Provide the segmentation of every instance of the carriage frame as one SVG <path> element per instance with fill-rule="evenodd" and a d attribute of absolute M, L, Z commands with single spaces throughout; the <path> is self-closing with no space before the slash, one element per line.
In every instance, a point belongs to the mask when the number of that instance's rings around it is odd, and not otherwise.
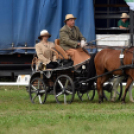
<path fill-rule="evenodd" d="M 33 72 L 29 84 L 28 89 L 30 97 L 32 103 L 37 103 L 44 104 L 46 101 L 48 95 L 54 95 L 56 102 L 60 104 L 64 103 L 65 104 L 69 104 L 73 102 L 76 92 L 78 96 L 78 98 L 82 101 L 84 101 L 85 98 L 82 96 L 86 95 L 88 100 L 91 101 L 94 99 L 96 88 L 96 83 L 94 83 L 91 85 L 89 85 L 89 82 L 98 78 L 99 77 L 112 73 L 112 71 L 110 72 L 108 72 L 100 76 L 96 76 L 89 79 L 86 75 L 87 73 L 87 62 L 89 62 L 91 60 L 89 59 L 85 61 L 84 62 L 74 66 L 62 66 L 55 69 L 50 70 L 38 71 Z M 110 81 L 104 85 L 104 99 L 108 101 L 111 99 L 113 91 L 112 79 L 110 79 Z M 116 100 L 120 100 L 120 99 L 122 95 L 122 91 L 123 87 L 121 82 L 119 85 L 119 90 L 117 91 L 117 95 Z M 79 65 L 79 69 L 75 69 L 78 67 Z M 108 87 L 108 88 L 105 87 L 109 86 Z M 117 70 L 112 70 L 115 71 Z"/>

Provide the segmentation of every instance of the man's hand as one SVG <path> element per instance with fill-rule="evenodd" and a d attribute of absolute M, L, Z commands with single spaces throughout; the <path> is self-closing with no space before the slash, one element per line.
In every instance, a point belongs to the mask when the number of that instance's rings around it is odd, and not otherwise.
<path fill-rule="evenodd" d="M 81 45 L 80 41 L 77 45 Z"/>
<path fill-rule="evenodd" d="M 120 26 L 118 27 L 121 29 L 128 29 L 126 27 Z"/>
<path fill-rule="evenodd" d="M 85 40 L 81 40 L 81 46 L 82 48 L 87 45 L 86 41 Z"/>

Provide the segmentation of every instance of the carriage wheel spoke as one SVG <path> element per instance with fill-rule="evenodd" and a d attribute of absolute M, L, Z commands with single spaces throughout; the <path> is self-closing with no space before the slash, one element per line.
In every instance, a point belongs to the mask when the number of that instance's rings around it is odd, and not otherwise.
<path fill-rule="evenodd" d="M 65 86 L 65 88 L 67 88 L 69 81 L 69 79 L 66 79 Z"/>
<path fill-rule="evenodd" d="M 62 90 L 61 92 L 60 92 L 55 96 L 57 97 L 63 94 Z"/>
<path fill-rule="evenodd" d="M 39 99 L 39 103 L 42 104 L 42 100 L 41 95 L 38 95 Z"/>
<path fill-rule="evenodd" d="M 32 85 L 33 86 L 31 86 L 33 90 L 37 91 L 36 87 Z"/>
<path fill-rule="evenodd" d="M 39 93 L 45 93 L 47 91 L 43 90 L 40 90 Z"/>
<path fill-rule="evenodd" d="M 67 101 L 66 98 L 66 94 L 64 94 L 64 103 L 65 105 Z"/>
<path fill-rule="evenodd" d="M 81 96 L 80 96 L 82 101 L 83 101 L 83 97 L 82 99 L 83 95 L 82 93 Z"/>
<path fill-rule="evenodd" d="M 63 85 L 60 80 L 58 80 L 58 84 L 59 84 L 62 90 L 63 90 Z"/>
<path fill-rule="evenodd" d="M 74 93 L 68 90 L 65 90 L 65 92 L 69 94 L 73 94 Z"/>
<path fill-rule="evenodd" d="M 37 94 L 33 96 L 35 97 L 32 98 L 33 103 L 34 101 L 37 96 Z"/>
<path fill-rule="evenodd" d="M 89 99 L 90 99 L 89 91 L 90 92 L 89 90 L 87 94 Z"/>
<path fill-rule="evenodd" d="M 83 94 L 81 94 L 81 99 L 83 96 Z"/>
<path fill-rule="evenodd" d="M 120 95 L 118 91 L 116 91 L 116 94 Z"/>
<path fill-rule="evenodd" d="M 32 90 L 31 93 L 34 94 L 32 93 L 37 93 L 37 90 Z"/>
<path fill-rule="evenodd" d="M 65 88 L 68 90 L 72 90 L 70 86 L 69 86 Z"/>
<path fill-rule="evenodd" d="M 38 81 L 38 90 L 40 87 L 40 81 Z"/>

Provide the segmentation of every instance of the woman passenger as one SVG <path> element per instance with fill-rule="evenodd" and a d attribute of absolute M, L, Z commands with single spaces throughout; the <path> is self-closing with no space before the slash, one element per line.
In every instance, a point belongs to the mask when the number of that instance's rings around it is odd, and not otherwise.
<path fill-rule="evenodd" d="M 38 58 L 38 67 L 41 63 L 42 64 L 44 65 L 46 69 L 53 69 L 57 67 L 58 65 L 56 58 L 56 55 L 55 54 L 51 49 L 55 47 L 55 44 L 53 42 L 49 42 L 48 40 L 51 36 L 47 30 L 43 30 L 40 32 L 40 36 L 37 38 L 41 41 L 40 42 L 36 44 L 35 49 L 36 47 L 36 51 Z"/>

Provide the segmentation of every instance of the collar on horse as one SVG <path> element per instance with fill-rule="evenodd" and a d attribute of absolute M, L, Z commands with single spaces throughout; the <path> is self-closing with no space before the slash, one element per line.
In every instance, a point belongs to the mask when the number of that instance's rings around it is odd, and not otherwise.
<path fill-rule="evenodd" d="M 120 58 L 120 62 L 121 66 L 120 67 L 124 66 L 124 61 L 123 63 L 124 58 L 124 54 L 125 48 L 123 48 L 122 50 L 121 48 Z M 124 69 L 120 69 L 122 70 L 122 75 L 126 75 L 125 72 L 125 70 Z M 121 56 L 122 56 L 122 57 L 121 58 Z"/>
<path fill-rule="evenodd" d="M 124 65 L 123 60 L 125 59 L 123 58 L 125 57 L 120 57 L 120 62 L 122 67 Z M 124 56 L 124 53 L 125 49 L 122 49 L 120 55 L 120 56 L 123 55 Z"/>

